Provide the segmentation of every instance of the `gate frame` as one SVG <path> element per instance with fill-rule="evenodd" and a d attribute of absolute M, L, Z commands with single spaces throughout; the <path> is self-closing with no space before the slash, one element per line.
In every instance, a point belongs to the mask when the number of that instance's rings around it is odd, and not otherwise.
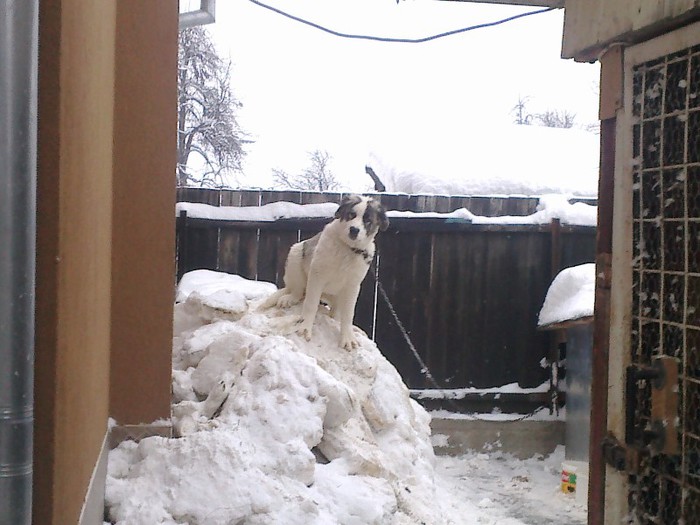
<path fill-rule="evenodd" d="M 638 65 L 700 44 L 700 21 L 642 43 L 624 49 L 623 68 L 624 101 L 617 114 L 614 196 L 612 274 L 610 317 L 608 403 L 607 430 L 620 443 L 625 443 L 625 367 L 631 363 L 630 352 L 632 309 L 632 273 L 631 269 L 633 229 L 632 200 L 633 196 L 632 131 L 635 119 L 632 113 L 633 91 L 633 68 Z M 629 486 L 627 473 L 618 471 L 607 465 L 605 479 L 605 524 L 619 524 L 629 512 L 628 498 Z"/>

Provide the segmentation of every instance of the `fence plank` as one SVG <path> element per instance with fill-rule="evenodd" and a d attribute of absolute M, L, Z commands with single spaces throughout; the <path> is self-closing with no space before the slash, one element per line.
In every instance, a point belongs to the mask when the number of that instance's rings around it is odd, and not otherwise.
<path fill-rule="evenodd" d="M 283 286 L 283 280 L 286 260 L 291 246 L 299 241 L 299 231 L 284 232 L 280 232 L 277 248 L 276 280 L 278 287 Z"/>
<path fill-rule="evenodd" d="M 216 206 L 220 206 L 220 189 L 201 188 L 179 187 L 177 190 L 177 202 L 187 202 L 202 203 Z"/>
<path fill-rule="evenodd" d="M 240 273 L 239 266 L 239 255 L 241 248 L 240 243 L 241 235 L 239 231 L 229 228 L 219 228 L 219 246 L 217 267 L 219 271 L 236 274 Z M 241 197 L 241 192 L 233 190 L 221 190 L 220 197 L 220 205 L 240 207 L 242 202 Z"/>
<path fill-rule="evenodd" d="M 203 230 L 186 228 L 181 239 L 182 253 L 178 255 L 182 259 L 184 268 L 177 271 L 180 276 L 186 272 L 197 269 L 217 269 L 218 263 L 219 242 L 218 227 Z M 195 202 L 218 206 L 220 201 L 220 190 L 195 188 L 178 188 L 178 196 L 189 202 Z"/>
<path fill-rule="evenodd" d="M 374 325 L 375 288 L 373 275 L 369 272 L 374 272 L 374 264 L 369 269 L 369 270 L 362 283 L 360 293 L 358 297 L 355 309 L 354 324 L 360 328 L 371 338 Z"/>
<path fill-rule="evenodd" d="M 256 279 L 257 275 L 258 243 L 258 230 L 239 230 L 237 240 L 238 246 L 235 252 L 237 272 L 240 275 L 248 279 Z M 259 206 L 261 199 L 260 190 L 240 190 L 240 206 Z M 227 229 L 225 235 L 233 235 L 234 228 Z"/>
<path fill-rule="evenodd" d="M 257 280 L 277 283 L 277 243 L 279 236 L 279 232 L 260 230 L 258 239 L 257 262 Z"/>
<path fill-rule="evenodd" d="M 218 260 L 217 267 L 219 271 L 235 274 L 242 274 L 240 266 L 241 254 L 241 238 L 242 232 L 228 228 L 221 228 L 220 232 L 218 252 Z"/>
<path fill-rule="evenodd" d="M 301 203 L 301 196 L 302 192 L 298 191 L 260 191 L 260 205 L 264 205 L 276 202 L 289 202 L 298 204 Z"/>
<path fill-rule="evenodd" d="M 412 388 L 423 388 L 420 366 L 413 357 L 399 325 L 395 320 L 389 306 L 381 296 L 377 303 L 376 330 L 376 341 L 385 356 L 397 369 L 408 385 Z M 407 255 L 401 251 L 401 234 L 396 231 L 389 231 L 379 237 L 380 253 L 380 280 L 387 296 L 399 319 L 407 330 L 411 330 L 411 325 L 406 325 L 407 315 L 411 313 L 405 302 L 405 296 L 401 293 L 409 288 L 412 293 L 420 293 L 412 287 L 410 282 L 401 276 L 402 271 L 407 266 L 403 258 Z"/>
<path fill-rule="evenodd" d="M 240 234 L 238 256 L 238 274 L 247 279 L 254 280 L 258 278 L 257 264 L 258 260 L 258 230 L 251 231 L 241 231 Z"/>
<path fill-rule="evenodd" d="M 221 190 L 220 197 L 220 206 L 228 206 L 241 207 L 241 192 L 236 190 Z"/>
<path fill-rule="evenodd" d="M 463 375 L 459 365 L 463 357 L 461 329 L 459 325 L 453 325 L 453 317 L 460 294 L 456 286 L 460 284 L 455 274 L 457 264 L 455 251 L 456 247 L 453 241 L 453 235 L 448 233 L 434 235 L 434 242 L 432 252 L 433 257 L 432 261 L 434 289 L 431 299 L 432 320 L 431 329 L 431 342 L 430 347 L 435 349 L 436 356 L 432 359 L 433 374 L 441 385 L 447 384 L 449 379 L 453 387 L 471 385 L 461 383 L 453 377 Z"/>
<path fill-rule="evenodd" d="M 343 194 L 338 192 L 302 192 L 300 204 L 315 204 L 329 202 L 333 202 L 338 204 L 342 201 Z"/>
<path fill-rule="evenodd" d="M 261 206 L 261 194 L 260 190 L 242 190 L 240 193 L 241 206 Z"/>

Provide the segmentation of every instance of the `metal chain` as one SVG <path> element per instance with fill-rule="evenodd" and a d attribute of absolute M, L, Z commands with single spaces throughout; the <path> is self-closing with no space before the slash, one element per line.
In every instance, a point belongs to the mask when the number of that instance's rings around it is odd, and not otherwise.
<path fill-rule="evenodd" d="M 421 367 L 421 371 L 435 388 L 442 390 L 445 389 L 437 382 L 412 342 L 411 338 L 400 319 L 381 282 L 378 275 L 379 259 L 379 255 L 377 254 L 374 262 L 375 268 L 375 272 L 371 272 L 378 290 L 385 302 L 389 310 L 413 355 Z M 539 407 L 529 413 L 515 419 L 511 419 L 503 421 L 509 423 L 522 421 L 532 417 L 542 410 L 546 409 L 546 407 Z M 490 419 L 477 417 L 473 414 L 463 414 L 471 420 L 486 421 L 490 421 Z M 459 411 L 459 407 L 452 399 L 446 399 L 447 402 Z"/>

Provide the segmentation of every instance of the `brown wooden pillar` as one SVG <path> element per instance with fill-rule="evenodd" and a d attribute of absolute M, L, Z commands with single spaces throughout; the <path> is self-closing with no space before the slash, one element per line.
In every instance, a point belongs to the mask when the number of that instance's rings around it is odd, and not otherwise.
<path fill-rule="evenodd" d="M 93 473 L 102 453 L 106 437 L 109 401 L 112 168 L 115 0 L 41 0 L 39 10 L 37 233 L 35 358 L 35 403 L 33 523 L 37 525 L 62 525 L 78 523 Z"/>
<path fill-rule="evenodd" d="M 601 57 L 601 83 L 600 106 L 601 131 L 600 170 L 598 201 L 598 224 L 597 228 L 595 308 L 592 364 L 589 497 L 588 520 L 589 525 L 600 525 L 604 524 L 605 502 L 605 465 L 602 445 L 607 433 L 608 374 L 609 356 L 612 247 L 614 181 L 615 165 L 617 112 L 622 106 L 622 48 L 616 45 Z"/>
<path fill-rule="evenodd" d="M 172 317 L 174 294 L 175 183 L 177 114 L 177 54 L 178 2 L 119 0 L 117 8 L 115 63 L 114 175 L 111 242 L 113 250 L 112 262 L 111 359 L 111 395 L 110 414 L 121 425 L 147 424 L 170 416 Z"/>

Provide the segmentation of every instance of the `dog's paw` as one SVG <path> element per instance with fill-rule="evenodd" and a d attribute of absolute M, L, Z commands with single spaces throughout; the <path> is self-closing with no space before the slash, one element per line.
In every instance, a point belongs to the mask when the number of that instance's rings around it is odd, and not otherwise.
<path fill-rule="evenodd" d="M 201 415 L 207 418 L 212 418 L 219 410 L 227 399 L 232 386 L 232 382 L 226 378 L 217 383 L 209 394 L 205 401 L 202 402 L 201 411 Z"/>
<path fill-rule="evenodd" d="M 286 309 L 294 305 L 299 303 L 302 299 L 296 297 L 292 294 L 286 294 L 279 298 L 277 302 L 277 307 Z"/>
<path fill-rule="evenodd" d="M 310 341 L 312 337 L 312 325 L 302 318 L 298 322 L 298 326 L 295 332 L 306 339 L 306 341 Z"/>
<path fill-rule="evenodd" d="M 340 346 L 346 350 L 350 351 L 359 347 L 359 344 L 356 338 L 352 335 L 346 335 L 341 338 Z"/>

